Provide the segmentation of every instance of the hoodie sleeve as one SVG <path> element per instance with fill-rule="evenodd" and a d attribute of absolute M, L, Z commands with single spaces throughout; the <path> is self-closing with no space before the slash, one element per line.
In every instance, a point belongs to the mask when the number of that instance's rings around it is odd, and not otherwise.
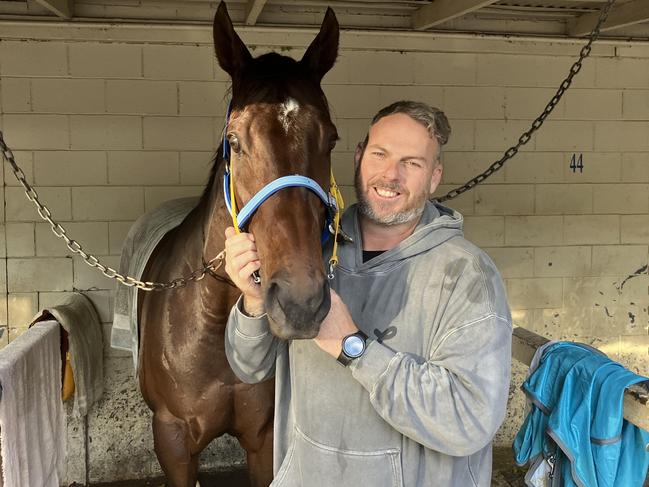
<path fill-rule="evenodd" d="M 226 329 L 225 340 L 225 350 L 228 361 L 232 369 L 241 381 L 251 384 L 260 382 L 275 376 L 275 361 L 278 353 L 286 346 L 286 342 L 271 334 L 266 314 L 256 317 L 249 317 L 242 312 L 242 298 L 240 298 L 230 312 Z"/>
<path fill-rule="evenodd" d="M 379 342 L 371 342 L 365 354 L 350 366 L 353 376 L 369 391 L 371 404 L 381 416 L 399 432 L 428 448 L 452 456 L 467 456 L 485 447 L 492 439 L 504 418 L 508 396 L 511 356 L 511 326 L 508 319 L 492 314 L 457 327 L 448 334 L 429 359 L 408 353 L 395 352 Z"/>

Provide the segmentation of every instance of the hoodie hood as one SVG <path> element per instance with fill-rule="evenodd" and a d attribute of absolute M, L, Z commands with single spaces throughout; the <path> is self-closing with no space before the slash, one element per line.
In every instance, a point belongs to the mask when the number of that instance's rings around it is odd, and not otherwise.
<path fill-rule="evenodd" d="M 354 203 L 345 213 L 342 220 L 342 226 L 345 231 L 354 238 L 354 242 L 339 244 L 338 250 L 339 258 L 339 266 L 350 271 L 377 271 L 381 272 L 387 270 L 405 259 L 424 252 L 445 242 L 452 238 L 463 235 L 463 218 L 461 214 L 436 202 L 426 201 L 424 211 L 414 232 L 397 246 L 368 261 L 363 264 L 362 243 L 358 205 Z M 331 254 L 331 247 L 327 253 Z"/>

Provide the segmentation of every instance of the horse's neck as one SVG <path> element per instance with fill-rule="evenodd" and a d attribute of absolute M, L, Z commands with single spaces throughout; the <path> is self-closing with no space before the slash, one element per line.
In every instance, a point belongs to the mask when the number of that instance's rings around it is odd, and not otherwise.
<path fill-rule="evenodd" d="M 209 196 L 202 201 L 204 208 L 202 208 L 202 225 L 204 258 L 208 260 L 214 257 L 224 249 L 224 234 L 225 230 L 228 226 L 232 226 L 232 220 L 226 206 L 223 191 L 223 166 L 221 163 L 210 189 Z"/>

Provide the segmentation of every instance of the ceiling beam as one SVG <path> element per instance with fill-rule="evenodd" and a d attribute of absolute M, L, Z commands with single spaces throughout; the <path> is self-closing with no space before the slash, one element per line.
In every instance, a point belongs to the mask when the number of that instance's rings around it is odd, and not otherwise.
<path fill-rule="evenodd" d="M 499 0 L 436 0 L 429 5 L 424 6 L 412 14 L 412 25 L 415 30 L 423 30 L 464 15 L 494 3 Z"/>
<path fill-rule="evenodd" d="M 612 30 L 639 23 L 649 21 L 649 2 L 646 0 L 633 0 L 618 6 L 614 6 L 609 15 L 601 30 L 606 31 Z M 589 34 L 596 24 L 600 16 L 600 12 L 595 12 L 582 15 L 568 24 L 568 34 L 571 36 L 583 36 Z"/>
<path fill-rule="evenodd" d="M 267 0 L 248 0 L 246 8 L 246 17 L 245 21 L 246 25 L 255 25 L 260 14 Z"/>
<path fill-rule="evenodd" d="M 74 9 L 74 0 L 36 0 L 36 2 L 51 11 L 55 13 L 56 15 L 65 19 L 70 19 L 73 17 Z"/>

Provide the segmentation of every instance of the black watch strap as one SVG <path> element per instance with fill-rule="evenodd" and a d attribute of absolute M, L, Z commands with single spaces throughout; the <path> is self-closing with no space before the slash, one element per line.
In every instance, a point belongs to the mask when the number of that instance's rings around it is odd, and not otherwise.
<path fill-rule="evenodd" d="M 367 342 L 370 337 L 361 330 L 359 330 L 355 333 L 347 336 L 342 339 L 343 346 L 339 355 L 336 360 L 342 365 L 346 367 L 354 360 L 361 357 L 365 351 L 367 347 Z M 361 338 L 365 344 L 365 345 L 361 354 L 357 356 L 353 357 L 346 354 L 344 350 L 344 343 L 346 339 L 353 336 L 357 336 Z"/>

